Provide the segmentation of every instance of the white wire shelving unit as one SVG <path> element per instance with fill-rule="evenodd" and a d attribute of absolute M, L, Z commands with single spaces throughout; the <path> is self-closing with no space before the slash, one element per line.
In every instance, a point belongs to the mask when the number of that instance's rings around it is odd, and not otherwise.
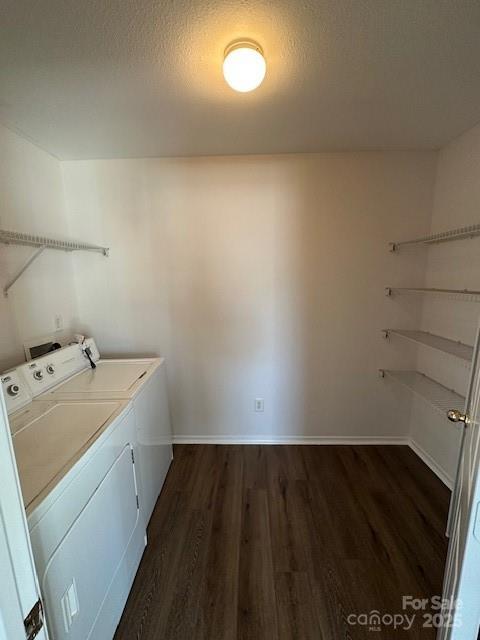
<path fill-rule="evenodd" d="M 0 243 L 7 245 L 18 245 L 34 247 L 36 250 L 27 260 L 23 265 L 5 286 L 3 290 L 5 297 L 13 285 L 39 256 L 44 250 L 49 249 L 69 252 L 78 251 L 83 251 L 99 253 L 106 257 L 109 255 L 109 248 L 82 242 L 60 240 L 44 236 L 23 233 L 4 230 L 0 230 Z"/>
<path fill-rule="evenodd" d="M 456 357 L 467 362 L 471 362 L 473 355 L 473 348 L 472 346 L 424 331 L 417 330 L 385 329 L 383 332 L 386 339 L 393 335 L 399 336 L 415 343 L 420 344 Z"/>
<path fill-rule="evenodd" d="M 390 378 L 402 385 L 424 400 L 438 411 L 444 414 L 451 409 L 464 407 L 465 399 L 462 395 L 418 371 L 412 370 L 405 371 L 380 369 L 381 376 Z M 395 335 L 413 342 L 453 356 L 465 362 L 472 362 L 474 348 L 467 344 L 421 330 L 385 329 L 383 332 L 386 338 Z M 389 243 L 390 252 L 397 252 L 403 247 L 413 245 L 428 246 L 448 242 L 468 239 L 480 236 L 480 223 L 408 240 Z M 385 294 L 390 297 L 405 294 L 420 294 L 449 295 L 466 302 L 480 302 L 480 290 L 424 287 L 385 287 Z"/>
<path fill-rule="evenodd" d="M 394 252 L 399 250 L 402 246 L 415 245 L 429 245 L 465 239 L 470 239 L 480 235 L 480 224 L 476 224 L 442 232 L 414 239 L 397 242 L 390 242 L 389 247 L 390 251 Z"/>
<path fill-rule="evenodd" d="M 445 415 L 450 409 L 463 409 L 465 402 L 465 397 L 455 391 L 451 390 L 420 372 L 412 370 L 393 370 L 381 369 L 379 374 L 383 377 L 389 377 L 402 385 L 424 400 L 438 411 Z"/>

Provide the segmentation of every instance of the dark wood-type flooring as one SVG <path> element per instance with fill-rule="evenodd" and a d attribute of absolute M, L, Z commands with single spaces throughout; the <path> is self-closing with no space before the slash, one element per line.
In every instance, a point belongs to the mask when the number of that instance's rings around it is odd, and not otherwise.
<path fill-rule="evenodd" d="M 435 629 L 424 627 L 421 612 L 410 631 L 396 630 L 386 624 L 379 630 L 349 623 L 349 616 L 377 609 L 381 614 L 402 612 L 402 596 L 428 597 L 440 594 L 447 543 L 444 534 L 450 492 L 407 446 L 227 446 L 185 445 L 175 447 L 175 458 L 150 523 L 148 533 L 149 541 L 116 635 L 116 640 L 317 640 L 421 638 L 427 640 L 435 638 Z"/>

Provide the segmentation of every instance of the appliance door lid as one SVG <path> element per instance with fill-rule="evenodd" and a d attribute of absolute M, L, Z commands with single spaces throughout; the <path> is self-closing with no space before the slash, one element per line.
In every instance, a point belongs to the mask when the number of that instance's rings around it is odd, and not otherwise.
<path fill-rule="evenodd" d="M 94 394 L 98 397 L 118 397 L 117 393 L 123 397 L 128 398 L 133 395 L 137 381 L 143 378 L 155 364 L 151 361 L 112 361 L 106 360 L 97 362 L 96 369 L 86 369 L 66 381 L 51 392 L 57 396 L 74 398 L 78 396 L 79 398 L 86 397 L 90 394 Z"/>
<path fill-rule="evenodd" d="M 143 533 L 139 528 L 139 514 L 136 497 L 136 486 L 130 446 L 127 445 L 80 513 L 51 557 L 42 576 L 42 590 L 45 595 L 47 615 L 55 638 L 68 638 L 72 640 L 81 640 L 97 638 L 112 638 L 123 608 L 122 591 L 114 577 L 123 572 L 122 587 L 128 580 L 129 564 L 132 560 L 132 552 L 128 553 L 133 535 L 143 537 Z"/>
<path fill-rule="evenodd" d="M 112 401 L 84 403 L 67 402 L 49 403 L 46 411 L 29 422 L 13 434 L 13 442 L 25 506 L 28 507 L 34 500 L 43 499 L 60 480 L 65 475 L 118 414 L 124 403 Z"/>

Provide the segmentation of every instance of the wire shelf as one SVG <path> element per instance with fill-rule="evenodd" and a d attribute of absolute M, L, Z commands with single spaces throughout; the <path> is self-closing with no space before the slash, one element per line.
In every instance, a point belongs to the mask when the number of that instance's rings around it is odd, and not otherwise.
<path fill-rule="evenodd" d="M 8 297 L 8 292 L 15 283 L 38 257 L 47 249 L 59 250 L 68 252 L 77 251 L 84 251 L 100 253 L 108 258 L 109 252 L 108 248 L 81 242 L 59 240 L 48 237 L 4 230 L 0 230 L 0 243 L 11 245 L 18 245 L 34 247 L 37 249 L 4 287 L 4 295 Z"/>
<path fill-rule="evenodd" d="M 0 230 L 0 242 L 4 244 L 25 245 L 23 246 L 42 247 L 52 249 L 67 251 L 88 251 L 101 253 L 108 256 L 109 249 L 106 247 L 99 246 L 86 243 L 73 241 L 67 241 L 55 239 L 49 237 L 4 230 Z"/>
<path fill-rule="evenodd" d="M 428 245 L 464 239 L 472 238 L 480 235 L 480 224 L 476 224 L 442 232 L 410 240 L 389 243 L 390 251 L 395 252 L 402 246 L 418 244 Z"/>
<path fill-rule="evenodd" d="M 391 334 L 405 338 L 418 344 L 421 344 L 469 362 L 473 359 L 473 347 L 458 341 L 451 340 L 438 335 L 423 331 L 415 330 L 387 329 L 384 330 L 387 338 Z"/>
<path fill-rule="evenodd" d="M 427 288 L 417 287 L 385 287 L 385 293 L 388 297 L 395 293 L 423 293 L 446 294 L 451 294 L 463 296 L 469 296 L 479 300 L 474 300 L 480 302 L 480 291 L 477 290 L 461 289 Z"/>
<path fill-rule="evenodd" d="M 465 402 L 465 397 L 452 390 L 451 390 L 420 372 L 416 371 L 380 370 L 381 375 L 389 377 L 411 390 L 416 395 L 422 398 L 437 410 L 444 414 L 451 409 L 463 409 Z"/>

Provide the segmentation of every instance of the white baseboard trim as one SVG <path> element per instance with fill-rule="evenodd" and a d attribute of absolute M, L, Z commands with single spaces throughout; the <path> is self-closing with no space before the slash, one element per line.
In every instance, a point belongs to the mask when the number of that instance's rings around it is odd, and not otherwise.
<path fill-rule="evenodd" d="M 453 478 L 434 460 L 432 456 L 428 453 L 414 440 L 410 438 L 407 443 L 416 454 L 437 476 L 450 490 L 452 490 L 454 482 Z"/>
<path fill-rule="evenodd" d="M 173 444 L 208 444 L 227 445 L 231 444 L 254 445 L 327 445 L 409 445 L 409 439 L 405 437 L 391 436 L 359 436 L 355 437 L 347 436 L 285 436 L 263 437 L 227 436 L 207 436 L 173 435 Z"/>

